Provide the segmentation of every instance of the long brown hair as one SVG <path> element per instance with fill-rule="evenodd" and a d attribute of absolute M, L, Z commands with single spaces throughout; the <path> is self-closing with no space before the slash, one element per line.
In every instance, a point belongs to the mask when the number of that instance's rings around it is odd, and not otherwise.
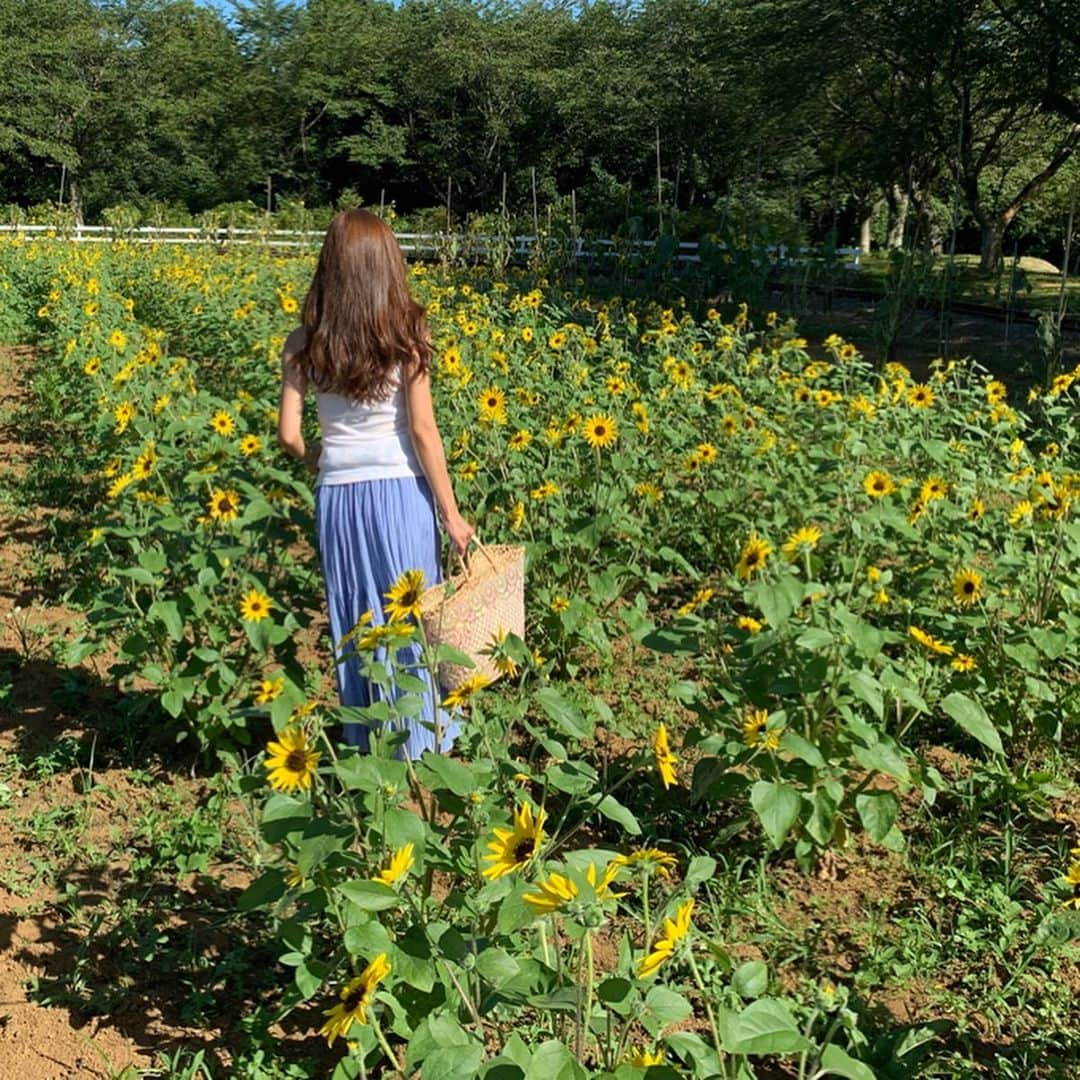
<path fill-rule="evenodd" d="M 424 307 L 415 301 L 408 288 L 404 258 L 393 232 L 380 217 L 364 209 L 341 211 L 331 220 L 301 315 L 307 341 L 298 359 L 317 390 L 340 394 L 352 400 L 369 403 L 387 397 L 399 363 L 411 370 L 427 371 L 431 360 Z"/>

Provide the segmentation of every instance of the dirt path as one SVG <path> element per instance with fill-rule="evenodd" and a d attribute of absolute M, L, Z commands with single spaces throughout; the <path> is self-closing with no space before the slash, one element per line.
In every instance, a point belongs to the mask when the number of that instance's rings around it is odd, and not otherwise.
<path fill-rule="evenodd" d="M 33 843 L 17 827 L 28 813 L 48 811 L 64 794 L 48 786 L 22 785 L 15 777 L 13 757 L 31 741 L 41 746 L 76 732 L 52 698 L 60 673 L 48 660 L 47 641 L 71 628 L 73 612 L 47 599 L 32 583 L 32 568 L 41 563 L 40 541 L 46 532 L 41 509 L 20 507 L 14 499 L 14 487 L 39 449 L 22 439 L 13 415 L 27 388 L 25 380 L 32 349 L 0 347 L 0 660 L 0 1080 L 68 1080 L 117 1077 L 125 1070 L 151 1066 L 151 1057 L 136 1041 L 97 1018 L 83 1018 L 64 1007 L 46 1007 L 32 1001 L 29 992 L 35 980 L 72 961 L 59 945 L 57 932 L 64 918 L 52 886 L 36 887 L 28 866 L 34 859 Z"/>

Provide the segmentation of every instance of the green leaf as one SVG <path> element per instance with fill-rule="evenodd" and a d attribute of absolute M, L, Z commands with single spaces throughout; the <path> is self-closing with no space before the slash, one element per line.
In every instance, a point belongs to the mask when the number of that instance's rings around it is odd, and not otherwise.
<path fill-rule="evenodd" d="M 954 692 L 941 701 L 941 707 L 963 730 L 992 751 L 999 754 L 1003 753 L 1003 747 L 997 731 L 982 706 L 974 700 L 958 692 Z"/>
<path fill-rule="evenodd" d="M 757 781 L 751 789 L 751 805 L 757 814 L 773 848 L 778 848 L 782 845 L 798 815 L 801 801 L 797 792 L 788 785 L 766 781 Z"/>
<path fill-rule="evenodd" d="M 484 979 L 494 987 L 498 988 L 513 979 L 521 970 L 519 963 L 501 948 L 493 947 L 484 950 L 476 959 L 476 968 Z"/>
<path fill-rule="evenodd" d="M 844 1077 L 848 1080 L 875 1080 L 876 1074 L 873 1069 L 853 1058 L 845 1051 L 835 1044 L 830 1043 L 822 1052 L 820 1060 L 822 1072 L 828 1075 L 834 1075 Z"/>
<path fill-rule="evenodd" d="M 743 998 L 748 1000 L 761 997 L 768 990 L 768 967 L 761 961 L 748 961 L 739 965 L 732 974 L 732 988 Z"/>
<path fill-rule="evenodd" d="M 599 813 L 623 827 L 631 835 L 640 835 L 641 827 L 636 818 L 630 811 L 610 794 L 604 796 L 596 808 Z"/>
<path fill-rule="evenodd" d="M 590 737 L 592 733 L 592 726 L 586 720 L 581 711 L 554 687 L 547 686 L 541 689 L 534 696 L 535 700 L 563 735 L 581 740 Z"/>
<path fill-rule="evenodd" d="M 294 977 L 296 985 L 305 1000 L 310 998 L 316 994 L 322 986 L 331 967 L 327 963 L 308 957 L 294 969 Z"/>
<path fill-rule="evenodd" d="M 525 1080 L 586 1080 L 586 1074 L 570 1052 L 563 1044 L 555 1040 L 550 1040 L 540 1045 L 535 1051 L 525 1076 Z"/>
<path fill-rule="evenodd" d="M 730 1026 L 731 1045 L 726 1048 L 731 1052 L 742 1054 L 782 1054 L 799 1052 L 811 1048 L 811 1044 L 799 1031 L 794 1018 L 786 1005 L 775 998 L 762 998 L 749 1005 L 734 1017 Z"/>
<path fill-rule="evenodd" d="M 899 810 L 899 802 L 894 793 L 887 791 L 875 791 L 860 793 L 856 798 L 856 808 L 863 825 L 873 841 L 881 842 L 892 828 Z"/>
<path fill-rule="evenodd" d="M 645 1009 L 657 1020 L 664 1024 L 680 1022 L 692 1015 L 693 1010 L 688 1001 L 681 995 L 663 986 L 658 985 L 652 987 L 648 992 L 645 999 Z"/>
<path fill-rule="evenodd" d="M 848 684 L 854 694 L 869 706 L 879 721 L 883 719 L 884 713 L 884 696 L 879 681 L 865 669 L 858 669 L 849 672 L 847 676 Z"/>
<path fill-rule="evenodd" d="M 476 1080 L 484 1055 L 484 1047 L 475 1041 L 462 1045 L 440 1047 L 432 1052 L 424 1061 L 421 1071 L 421 1080 Z"/>
<path fill-rule="evenodd" d="M 802 599 L 803 589 L 801 580 L 789 575 L 781 578 L 776 583 L 760 582 L 747 592 L 749 597 L 756 604 L 771 628 L 779 629 L 786 623 Z"/>
<path fill-rule="evenodd" d="M 165 554 L 159 550 L 150 549 L 139 552 L 137 559 L 140 567 L 152 574 L 159 574 L 163 573 L 167 565 L 167 560 Z"/>
<path fill-rule="evenodd" d="M 801 760 L 815 768 L 824 768 L 825 760 L 818 748 L 803 737 L 792 731 L 785 730 L 781 737 L 780 744 L 782 748 L 788 751 Z"/>
<path fill-rule="evenodd" d="M 424 751 L 418 770 L 424 783 L 433 790 L 447 790 L 462 797 L 466 796 L 479 786 L 472 772 L 466 765 L 447 756 L 429 751 Z"/>
<path fill-rule="evenodd" d="M 180 615 L 175 601 L 155 601 L 148 610 L 148 617 L 160 620 L 165 626 L 171 640 L 180 642 L 184 635 L 184 622 Z"/>
<path fill-rule="evenodd" d="M 271 869 L 262 875 L 248 886 L 235 902 L 239 911 L 248 911 L 273 903 L 285 895 L 286 887 L 283 874 L 278 869 Z"/>
<path fill-rule="evenodd" d="M 363 879 L 358 879 L 335 886 L 336 890 L 346 897 L 349 901 L 364 910 L 371 911 L 385 910 L 399 906 L 400 900 L 394 890 L 379 882 Z"/>
<path fill-rule="evenodd" d="M 692 857 L 683 881 L 684 890 L 692 891 L 700 884 L 711 879 L 715 876 L 717 864 L 715 859 L 709 856 L 700 855 Z"/>

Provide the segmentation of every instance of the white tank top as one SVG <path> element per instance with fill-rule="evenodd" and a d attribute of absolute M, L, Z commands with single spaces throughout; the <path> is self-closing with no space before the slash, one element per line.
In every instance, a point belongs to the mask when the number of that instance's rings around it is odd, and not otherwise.
<path fill-rule="evenodd" d="M 388 397 L 375 403 L 356 403 L 338 394 L 315 392 L 322 437 L 317 484 L 336 485 L 360 481 L 424 475 L 411 441 L 404 387 L 400 382 L 400 369 Z"/>

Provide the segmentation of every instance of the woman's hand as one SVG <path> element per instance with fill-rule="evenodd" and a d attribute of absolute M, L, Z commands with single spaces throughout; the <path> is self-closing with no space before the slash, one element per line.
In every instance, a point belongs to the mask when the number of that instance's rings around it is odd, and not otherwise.
<path fill-rule="evenodd" d="M 475 536 L 475 529 L 458 513 L 444 520 L 444 528 L 454 549 L 463 557 L 470 541 Z"/>

